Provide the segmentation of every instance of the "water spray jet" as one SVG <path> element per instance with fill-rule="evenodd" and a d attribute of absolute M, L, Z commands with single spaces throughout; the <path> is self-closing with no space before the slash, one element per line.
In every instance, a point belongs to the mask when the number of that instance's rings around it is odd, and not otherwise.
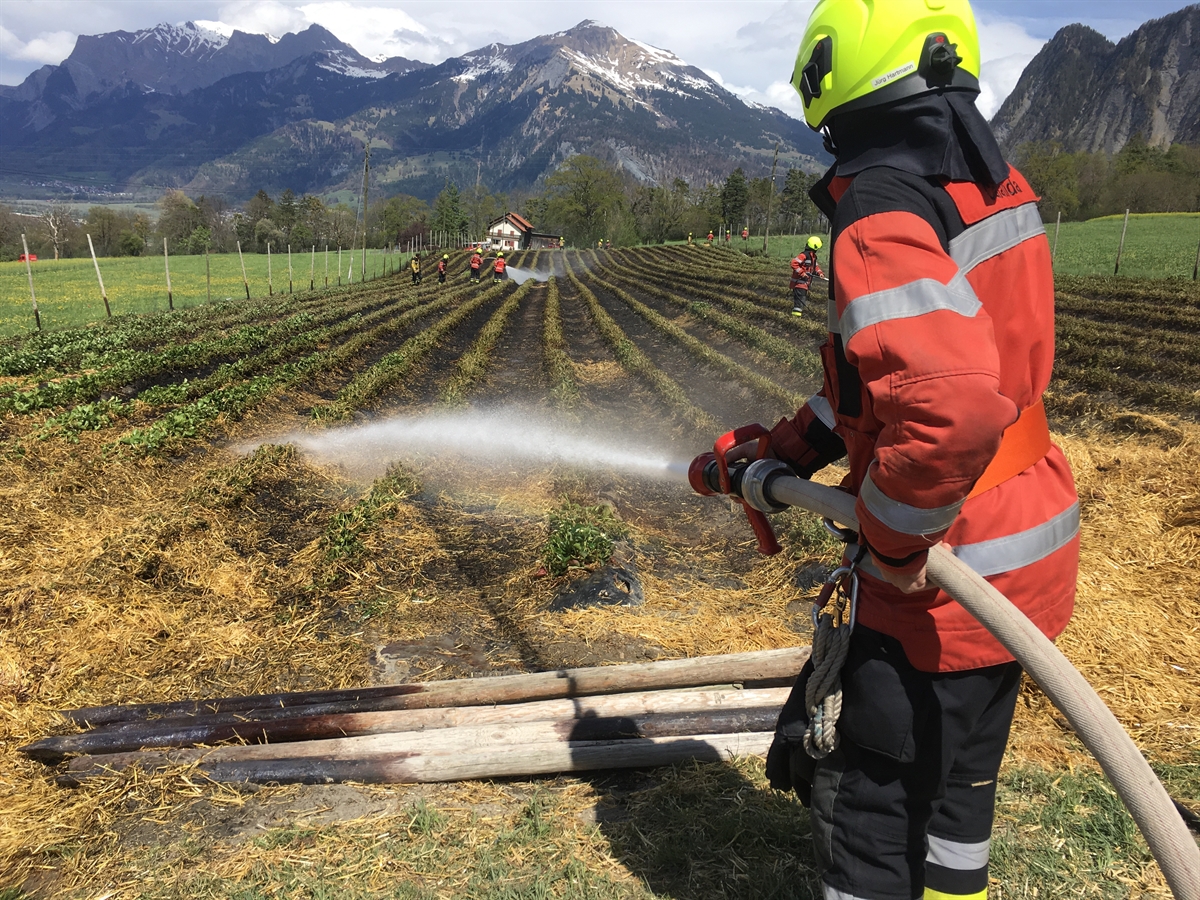
<path fill-rule="evenodd" d="M 526 468 L 534 470 L 557 464 L 587 469 L 616 470 L 637 476 L 686 484 L 688 463 L 675 458 L 666 447 L 656 447 L 640 439 L 615 443 L 610 430 L 603 434 L 526 409 L 503 407 L 488 410 L 448 411 L 384 419 L 366 424 L 314 432 L 298 432 L 280 437 L 271 442 L 292 444 L 320 463 L 342 465 L 350 469 L 380 471 L 394 461 L 461 460 L 486 469 Z M 250 453 L 254 446 L 240 448 Z"/>

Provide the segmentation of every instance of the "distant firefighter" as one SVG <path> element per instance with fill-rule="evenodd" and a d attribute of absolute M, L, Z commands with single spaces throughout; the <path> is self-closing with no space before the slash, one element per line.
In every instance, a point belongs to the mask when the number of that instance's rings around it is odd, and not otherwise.
<path fill-rule="evenodd" d="M 808 240 L 806 246 L 791 262 L 791 274 L 790 285 L 793 303 L 792 316 L 801 317 L 808 304 L 809 294 L 814 275 L 821 278 L 825 277 L 819 265 L 818 252 L 823 246 L 820 236 L 811 236 Z"/>
<path fill-rule="evenodd" d="M 410 267 L 412 282 L 414 285 L 420 283 L 422 279 L 421 270 L 421 264 L 420 253 L 415 253 L 410 263 Z"/>
<path fill-rule="evenodd" d="M 444 284 L 446 280 L 447 267 L 449 259 L 448 254 L 444 254 L 437 264 L 438 282 L 440 284 Z"/>

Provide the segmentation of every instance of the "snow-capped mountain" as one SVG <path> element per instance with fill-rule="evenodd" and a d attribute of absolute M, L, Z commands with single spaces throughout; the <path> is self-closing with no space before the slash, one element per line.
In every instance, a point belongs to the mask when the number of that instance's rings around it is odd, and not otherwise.
<path fill-rule="evenodd" d="M 317 26 L 271 43 L 266 37 L 235 33 L 227 39 L 191 25 L 81 39 L 67 62 L 0 95 L 0 118 L 13 125 L 1 140 L 11 167 L 38 173 L 78 172 L 107 185 L 172 184 L 235 196 L 267 190 L 324 191 L 350 185 L 360 171 L 363 135 L 370 135 L 372 167 L 381 192 L 433 196 L 448 177 L 471 184 L 479 174 L 492 189 L 527 189 L 574 152 L 604 157 L 644 184 L 667 183 L 676 176 L 701 185 L 723 177 L 737 165 L 753 176 L 767 174 L 777 142 L 782 166 L 818 167 L 825 156 L 819 139 L 802 123 L 777 110 L 747 103 L 671 52 L 629 39 L 601 24 L 587 20 L 574 28 L 513 45 L 492 44 L 432 67 L 397 59 L 370 61 Z M 110 65 L 101 71 L 96 55 L 103 44 Z M 268 53 L 288 60 L 266 70 Z M 237 73 L 215 78 L 222 66 Z"/>
<path fill-rule="evenodd" d="M 280 38 L 234 31 L 230 37 L 187 21 L 181 25 L 162 24 L 136 32 L 117 31 L 93 36 L 80 35 L 70 56 L 60 66 L 46 66 L 30 75 L 20 86 L 0 88 L 0 95 L 15 99 L 56 101 L 76 109 L 101 101 L 115 91 L 184 94 L 237 74 L 274 70 L 311 53 L 327 53 L 331 70 L 354 76 L 379 78 L 395 72 L 411 71 L 426 64 L 399 58 L 372 62 L 319 25 Z"/>

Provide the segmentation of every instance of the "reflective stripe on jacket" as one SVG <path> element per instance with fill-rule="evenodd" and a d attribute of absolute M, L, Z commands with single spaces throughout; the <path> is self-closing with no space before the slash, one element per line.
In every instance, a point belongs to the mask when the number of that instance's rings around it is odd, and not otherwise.
<path fill-rule="evenodd" d="M 993 193 L 975 184 L 922 178 L 892 169 L 876 167 L 849 179 L 825 181 L 836 208 L 830 268 L 829 341 L 822 349 L 826 386 L 796 421 L 822 420 L 843 440 L 851 471 L 844 484 L 855 494 L 862 535 L 878 563 L 909 572 L 923 564 L 926 549 L 941 540 L 1005 594 L 1051 638 L 1064 630 L 1073 608 L 1078 562 L 1079 508 L 1070 467 L 1058 447 L 1022 473 L 968 500 L 968 494 L 997 452 L 1003 431 L 1039 400 L 1049 383 L 1054 355 L 1054 294 L 1049 247 L 1032 190 L 1017 171 Z M 956 671 L 1008 662 L 1012 657 L 965 610 L 939 590 L 907 595 L 869 574 L 863 578 L 858 621 L 901 640 L 912 663 L 924 671 Z"/>
<path fill-rule="evenodd" d="M 504 273 L 506 268 L 506 261 L 502 258 L 497 258 L 494 264 L 494 271 L 497 273 Z"/>
<path fill-rule="evenodd" d="M 468 266 L 472 269 L 479 269 L 482 264 L 482 258 L 478 255 L 473 255 Z"/>

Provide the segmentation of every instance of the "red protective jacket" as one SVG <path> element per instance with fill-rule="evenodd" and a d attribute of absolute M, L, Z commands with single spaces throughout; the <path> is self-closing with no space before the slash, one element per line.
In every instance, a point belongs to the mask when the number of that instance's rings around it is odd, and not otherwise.
<path fill-rule="evenodd" d="M 814 275 L 824 278 L 825 274 L 821 269 L 815 252 L 806 248 L 799 253 L 791 262 L 791 276 L 789 288 L 793 290 L 799 288 L 806 291 L 810 289 Z"/>
<path fill-rule="evenodd" d="M 506 271 L 506 260 L 502 257 L 498 257 L 494 263 L 494 272 L 502 274 Z"/>
<path fill-rule="evenodd" d="M 470 269 L 478 270 L 482 264 L 482 257 L 477 253 L 470 258 L 469 265 Z"/>
<path fill-rule="evenodd" d="M 851 470 L 843 485 L 856 495 L 862 538 L 872 550 L 862 579 L 858 621 L 901 641 L 912 664 L 923 671 L 959 671 L 1007 662 L 1013 658 L 965 610 L 938 589 L 907 596 L 870 572 L 880 566 L 911 572 L 923 565 L 927 548 L 942 540 L 1026 613 L 1046 635 L 1054 638 L 1065 628 L 1073 608 L 1078 562 L 1079 508 L 1070 467 L 1060 450 L 1050 443 L 1040 398 L 1049 383 L 1054 356 L 1053 287 L 1049 248 L 1032 190 L 1016 170 L 994 193 L 972 183 L 922 178 L 889 168 L 873 168 L 850 179 L 828 177 L 819 187 L 834 221 L 828 341 L 822 349 L 826 384 L 791 420 L 782 420 L 773 431 L 773 450 L 805 475 L 846 454 Z"/>
<path fill-rule="evenodd" d="M 447 265 L 445 260 L 439 260 L 437 267 L 437 272 L 444 274 L 446 271 Z"/>

